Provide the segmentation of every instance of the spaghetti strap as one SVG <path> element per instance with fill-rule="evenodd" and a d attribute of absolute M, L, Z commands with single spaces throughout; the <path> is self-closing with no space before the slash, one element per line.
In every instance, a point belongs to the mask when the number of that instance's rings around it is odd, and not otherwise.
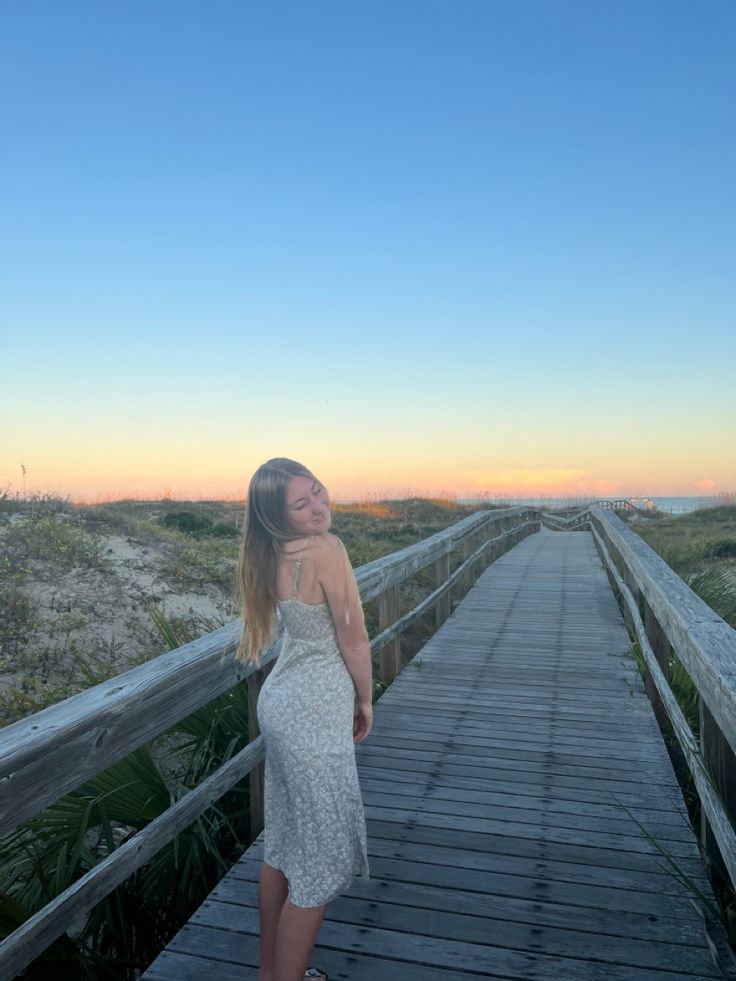
<path fill-rule="evenodd" d="M 300 553 L 297 561 L 293 589 L 292 598 L 296 598 L 301 567 L 304 552 L 312 536 L 309 536 L 305 541 L 305 543 Z"/>

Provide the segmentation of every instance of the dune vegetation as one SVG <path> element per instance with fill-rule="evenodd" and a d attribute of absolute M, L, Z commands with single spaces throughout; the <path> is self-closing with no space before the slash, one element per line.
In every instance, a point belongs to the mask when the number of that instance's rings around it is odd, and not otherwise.
<path fill-rule="evenodd" d="M 0 669 L 0 724 L 7 724 L 168 650 L 172 640 L 192 639 L 238 617 L 236 574 L 244 508 L 243 502 L 121 501 L 83 507 L 57 496 L 16 497 L 0 492 Z M 437 500 L 422 498 L 398 501 L 363 500 L 355 504 L 333 506 L 333 532 L 343 538 L 354 568 L 427 537 L 475 510 L 447 497 Z M 369 603 L 365 613 L 369 631 L 376 628 L 376 612 Z M 415 586 L 419 590 L 429 573 L 417 576 Z M 412 599 L 410 582 L 406 600 Z"/>
<path fill-rule="evenodd" d="M 658 511 L 619 512 L 624 519 L 697 594 L 734 628 L 736 628 L 736 504 L 721 505 L 672 516 Z"/>

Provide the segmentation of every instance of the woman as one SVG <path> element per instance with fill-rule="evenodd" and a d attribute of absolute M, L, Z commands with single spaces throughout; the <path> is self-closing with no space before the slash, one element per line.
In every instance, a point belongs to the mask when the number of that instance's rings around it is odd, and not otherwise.
<path fill-rule="evenodd" d="M 256 708 L 265 744 L 264 819 L 264 858 L 259 881 L 260 939 L 259 981 L 302 981 L 303 977 L 327 979 L 327 973 L 314 968 L 304 973 L 328 903 L 349 886 L 354 875 L 369 877 L 364 812 L 356 768 L 354 743 L 365 740 L 372 728 L 372 677 L 370 649 L 359 593 L 347 554 L 341 540 L 330 533 L 330 504 L 327 490 L 307 468 L 289 459 L 275 458 L 260 466 L 250 481 L 238 576 L 245 630 L 237 656 L 254 664 L 275 635 L 278 613 L 285 629 L 280 653 L 261 690 Z"/>

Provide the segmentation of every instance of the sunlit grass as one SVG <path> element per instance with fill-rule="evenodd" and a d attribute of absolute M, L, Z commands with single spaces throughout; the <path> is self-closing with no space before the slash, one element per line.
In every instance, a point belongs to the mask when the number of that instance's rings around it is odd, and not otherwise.
<path fill-rule="evenodd" d="M 732 626 L 736 628 L 736 504 L 725 504 L 674 516 L 665 516 L 660 511 L 623 515 L 628 524 L 709 606 Z"/>

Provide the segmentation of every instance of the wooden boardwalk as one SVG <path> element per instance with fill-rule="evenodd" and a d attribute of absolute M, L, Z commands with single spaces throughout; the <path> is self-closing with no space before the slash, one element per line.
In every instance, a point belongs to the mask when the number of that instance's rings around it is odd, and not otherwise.
<path fill-rule="evenodd" d="M 708 896 L 712 894 L 665 746 L 630 651 L 630 642 L 589 533 L 543 531 L 528 538 L 488 567 L 458 608 L 376 704 L 373 733 L 356 751 L 367 819 L 371 880 L 359 880 L 328 908 L 311 961 L 343 981 L 457 981 L 482 977 L 547 981 L 664 981 L 720 977 L 709 953 L 700 916 L 636 821 L 649 831 Z M 244 981 L 257 978 L 258 948 L 257 880 L 262 852 L 262 835 L 143 976 L 148 981 Z"/>

